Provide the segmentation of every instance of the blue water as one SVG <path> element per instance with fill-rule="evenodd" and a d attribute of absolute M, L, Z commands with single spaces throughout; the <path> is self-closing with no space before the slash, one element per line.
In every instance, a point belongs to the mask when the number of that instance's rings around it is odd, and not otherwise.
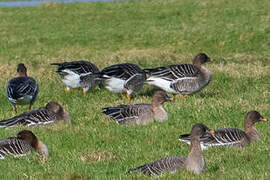
<path fill-rule="evenodd" d="M 32 6 L 36 6 L 44 4 L 53 2 L 64 3 L 68 3 L 85 2 L 107 2 L 116 1 L 114 0 L 42 0 L 44 1 L 38 0 L 32 0 L 30 1 L 0 1 L 0 7 L 19 7 Z"/>

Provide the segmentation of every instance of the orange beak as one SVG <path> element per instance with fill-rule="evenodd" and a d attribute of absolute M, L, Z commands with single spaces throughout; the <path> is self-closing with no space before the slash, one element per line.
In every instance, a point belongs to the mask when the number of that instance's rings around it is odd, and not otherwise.
<path fill-rule="evenodd" d="M 214 130 L 210 130 L 210 134 L 214 134 Z"/>
<path fill-rule="evenodd" d="M 265 118 L 261 118 L 263 119 L 261 120 L 266 122 L 268 120 Z"/>
<path fill-rule="evenodd" d="M 170 97 L 169 100 L 172 101 L 175 99 L 172 97 Z"/>
<path fill-rule="evenodd" d="M 210 62 L 213 62 L 215 60 L 212 58 L 210 58 Z"/>
<path fill-rule="evenodd" d="M 70 93 L 70 89 L 66 89 L 66 92 L 69 93 Z"/>

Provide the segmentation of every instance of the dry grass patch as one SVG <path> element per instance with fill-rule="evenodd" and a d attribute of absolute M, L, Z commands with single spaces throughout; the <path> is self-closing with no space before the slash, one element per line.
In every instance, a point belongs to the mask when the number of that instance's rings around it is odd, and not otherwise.
<path fill-rule="evenodd" d="M 79 157 L 79 161 L 80 160 L 86 163 L 92 162 L 109 161 L 115 160 L 117 159 L 116 155 L 114 155 L 112 151 L 108 150 L 101 150 L 103 151 L 98 151 L 90 152 L 84 155 L 82 155 Z"/>

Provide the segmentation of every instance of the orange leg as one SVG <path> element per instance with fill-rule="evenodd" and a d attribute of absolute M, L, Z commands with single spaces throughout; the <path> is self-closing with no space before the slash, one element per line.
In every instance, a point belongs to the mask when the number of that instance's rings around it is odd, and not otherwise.
<path fill-rule="evenodd" d="M 87 91 L 85 90 L 83 90 L 83 94 L 86 95 L 87 93 Z"/>
<path fill-rule="evenodd" d="M 17 113 L 17 109 L 15 105 L 13 108 L 14 113 L 16 114 Z"/>
<path fill-rule="evenodd" d="M 130 95 L 130 94 L 127 93 L 126 96 L 129 101 L 131 96 Z"/>
<path fill-rule="evenodd" d="M 66 92 L 69 93 L 70 93 L 70 89 L 66 89 Z"/>

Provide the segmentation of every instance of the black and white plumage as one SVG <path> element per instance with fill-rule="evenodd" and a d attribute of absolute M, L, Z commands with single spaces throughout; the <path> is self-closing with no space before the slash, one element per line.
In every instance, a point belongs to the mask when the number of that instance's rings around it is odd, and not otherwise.
<path fill-rule="evenodd" d="M 202 172 L 205 166 L 205 162 L 201 149 L 200 145 L 199 140 L 200 137 L 206 134 L 210 134 L 209 130 L 205 125 L 201 124 L 195 124 L 192 129 L 191 131 L 192 137 L 190 149 L 188 156 L 189 157 L 177 156 L 172 156 L 163 158 L 154 162 L 145 164 L 136 168 L 128 170 L 128 173 L 135 171 L 139 171 L 146 175 L 153 176 L 151 175 L 157 176 L 167 172 L 173 173 L 181 169 L 185 169 L 194 173 L 199 174 Z"/>
<path fill-rule="evenodd" d="M 15 113 L 17 112 L 16 105 L 21 105 L 30 104 L 29 108 L 31 111 L 32 106 L 36 99 L 38 94 L 38 85 L 35 80 L 31 77 L 27 77 L 27 70 L 24 64 L 20 63 L 19 65 L 18 63 L 17 71 L 19 75 L 19 77 L 14 78 L 9 81 L 8 84 L 6 91 L 6 95 L 7 95 L 9 101 L 13 106 Z"/>
<path fill-rule="evenodd" d="M 99 74 L 99 78 L 103 80 L 105 84 L 105 88 L 112 92 L 117 93 L 119 93 L 126 92 L 127 98 L 130 99 L 130 96 L 133 92 L 138 91 L 142 88 L 146 79 L 146 75 L 144 71 L 138 66 L 134 64 L 128 63 L 124 63 L 122 64 L 118 64 L 107 67 L 102 70 Z"/>
<path fill-rule="evenodd" d="M 205 53 L 199 53 L 193 60 L 193 64 L 186 64 L 172 65 L 165 67 L 160 67 L 152 69 L 144 69 L 150 76 L 146 81 L 148 84 L 156 86 L 160 88 L 169 93 L 184 95 L 191 94 L 199 91 L 206 86 L 210 82 L 211 78 L 211 74 L 209 70 L 201 65 L 209 61 L 213 61 L 213 59 L 208 57 Z"/>
<path fill-rule="evenodd" d="M 167 101 L 172 101 L 173 99 L 172 97 L 168 97 L 166 93 L 163 91 L 157 91 L 154 95 L 152 99 L 152 104 L 144 104 L 124 105 L 120 105 L 116 107 L 114 107 L 104 108 L 102 113 L 115 120 L 120 124 L 128 124 L 145 125 L 153 121 L 154 119 L 158 121 L 163 121 L 169 118 L 166 112 L 162 106 L 163 103 Z"/>
<path fill-rule="evenodd" d="M 58 70 L 56 71 L 60 76 L 63 82 L 66 86 L 66 91 L 69 92 L 71 88 L 82 88 L 85 95 L 89 89 L 96 87 L 99 83 L 100 82 L 96 79 L 98 75 L 94 74 L 99 72 L 99 69 L 92 63 L 87 61 L 79 60 L 81 61 L 76 61 L 60 63 L 51 63 L 51 65 L 56 65 L 58 66 Z"/>
<path fill-rule="evenodd" d="M 259 112 L 255 111 L 250 111 L 246 116 L 244 122 L 245 131 L 235 128 L 224 128 L 218 129 L 214 131 L 214 134 L 210 135 L 206 135 L 200 138 L 200 141 L 202 149 L 208 149 L 209 147 L 216 146 L 228 146 L 239 147 L 243 147 L 246 145 L 259 139 L 259 134 L 255 127 L 255 123 L 258 122 L 263 121 L 267 121 L 267 119 L 262 117 Z M 187 143 L 190 144 L 190 134 L 183 134 L 185 135 L 180 135 L 179 140 Z"/>
<path fill-rule="evenodd" d="M 25 156 L 26 155 L 32 150 L 34 150 L 46 156 L 50 155 L 49 154 L 47 146 L 40 141 L 32 132 L 27 130 L 23 130 L 18 133 L 17 137 L 12 137 L 0 140 L 0 159 L 4 159 L 7 155 L 15 157 Z"/>
<path fill-rule="evenodd" d="M 16 125 L 34 126 L 45 125 L 57 122 L 61 120 L 64 120 L 69 122 L 71 121 L 71 117 L 70 117 L 68 112 L 65 111 L 61 105 L 55 102 L 50 102 L 44 107 L 42 107 L 38 109 L 23 113 L 19 115 L 12 118 L 0 121 L 0 128 L 5 128 L 12 127 Z"/>

